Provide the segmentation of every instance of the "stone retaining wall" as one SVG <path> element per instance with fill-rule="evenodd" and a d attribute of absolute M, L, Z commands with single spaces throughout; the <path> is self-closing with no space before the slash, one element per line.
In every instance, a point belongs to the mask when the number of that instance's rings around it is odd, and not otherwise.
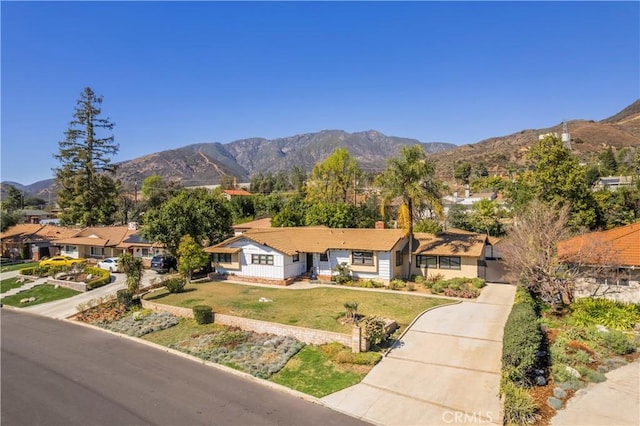
<path fill-rule="evenodd" d="M 216 313 L 214 311 L 214 322 L 218 324 L 236 327 L 246 331 L 251 331 L 259 333 L 267 333 L 282 336 L 292 336 L 304 343 L 317 345 L 336 342 L 351 348 L 354 353 L 356 353 L 368 350 L 368 345 L 359 327 L 354 327 L 351 335 L 286 325 Z M 187 318 L 193 318 L 193 314 L 192 309 L 161 304 L 142 299 L 142 307 L 159 311 L 168 312 L 174 315 Z"/>
<path fill-rule="evenodd" d="M 213 273 L 208 276 L 212 281 L 224 281 L 229 280 L 242 282 L 246 283 L 257 284 L 265 284 L 285 286 L 291 285 L 295 282 L 295 278 L 279 279 L 270 279 L 258 277 L 243 276 L 239 275 L 217 274 Z"/>
<path fill-rule="evenodd" d="M 48 278 L 47 283 L 55 285 L 59 285 L 61 287 L 69 288 L 77 291 L 86 292 L 88 291 L 86 282 L 76 282 L 56 279 L 52 278 Z"/>

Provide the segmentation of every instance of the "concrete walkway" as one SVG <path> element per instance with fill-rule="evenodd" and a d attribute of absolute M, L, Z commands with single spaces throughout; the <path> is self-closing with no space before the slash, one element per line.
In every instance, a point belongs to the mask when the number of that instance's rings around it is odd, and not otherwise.
<path fill-rule="evenodd" d="M 329 407 L 378 425 L 445 425 L 466 423 L 502 425 L 502 410 L 499 395 L 503 328 L 511 309 L 516 286 L 488 284 L 477 301 L 467 301 L 430 310 L 417 319 L 401 338 L 399 343 L 359 384 L 328 396 L 321 400 Z"/>
<path fill-rule="evenodd" d="M 558 412 L 551 422 L 552 426 L 580 426 L 601 425 L 605 426 L 620 425 L 640 425 L 640 360 L 606 373 L 607 381 L 590 385 L 586 388 L 579 391 L 569 400 L 566 407 Z"/>
<path fill-rule="evenodd" d="M 22 286 L 11 289 L 4 293 L 0 293 L 0 299 L 5 297 L 14 295 L 21 292 L 32 289 L 32 288 L 46 283 L 49 277 L 44 277 L 46 278 L 42 278 L 32 281 L 26 281 Z"/>

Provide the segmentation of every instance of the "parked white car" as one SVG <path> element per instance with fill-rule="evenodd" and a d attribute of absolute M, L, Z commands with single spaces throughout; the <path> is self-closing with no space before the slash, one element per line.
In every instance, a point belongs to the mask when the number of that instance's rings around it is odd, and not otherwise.
<path fill-rule="evenodd" d="M 103 269 L 107 270 L 111 272 L 118 272 L 119 267 L 118 262 L 119 259 L 116 257 L 112 257 L 110 258 L 106 258 L 97 263 L 97 267 Z"/>

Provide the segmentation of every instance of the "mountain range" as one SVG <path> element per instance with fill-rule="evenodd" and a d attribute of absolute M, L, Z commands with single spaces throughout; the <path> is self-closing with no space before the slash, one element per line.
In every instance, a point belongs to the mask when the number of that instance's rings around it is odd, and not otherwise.
<path fill-rule="evenodd" d="M 436 162 L 440 177 L 444 179 L 452 178 L 455 164 L 465 161 L 475 164 L 482 162 L 492 174 L 504 173 L 509 166 L 520 166 L 524 164 L 526 153 L 542 134 L 563 132 L 563 122 L 554 126 L 542 129 L 527 129 L 510 135 L 486 139 L 473 144 L 458 146 L 444 142 L 421 142 L 415 139 L 387 136 L 375 130 L 351 133 L 340 130 L 326 130 L 274 139 L 252 138 L 239 140 L 225 144 L 217 143 L 201 143 L 149 154 L 119 163 L 118 177 L 126 185 L 139 184 L 147 176 L 157 174 L 168 180 L 179 180 L 186 186 L 218 184 L 223 176 L 233 176 L 240 182 L 247 182 L 254 173 L 272 173 L 289 170 L 294 166 L 299 166 L 308 171 L 339 147 L 346 147 L 364 171 L 378 172 L 384 168 L 387 159 L 396 155 L 402 146 L 421 144 Z M 572 120 L 565 123 L 571 137 L 571 148 L 581 160 L 589 161 L 600 151 L 610 146 L 617 150 L 640 147 L 640 99 L 616 114 L 604 120 Z M 30 195 L 46 198 L 48 190 L 54 191 L 54 179 L 49 179 L 25 186 L 14 182 L 5 182 Z"/>

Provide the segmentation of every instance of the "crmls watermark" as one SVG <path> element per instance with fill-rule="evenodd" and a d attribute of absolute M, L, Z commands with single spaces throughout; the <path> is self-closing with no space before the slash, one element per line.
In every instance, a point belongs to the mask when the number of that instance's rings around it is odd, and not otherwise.
<path fill-rule="evenodd" d="M 487 424 L 494 423 L 493 413 L 489 411 L 480 411 L 468 413 L 469 412 L 455 411 L 445 411 L 442 415 L 442 419 L 444 423 L 449 424 Z"/>

